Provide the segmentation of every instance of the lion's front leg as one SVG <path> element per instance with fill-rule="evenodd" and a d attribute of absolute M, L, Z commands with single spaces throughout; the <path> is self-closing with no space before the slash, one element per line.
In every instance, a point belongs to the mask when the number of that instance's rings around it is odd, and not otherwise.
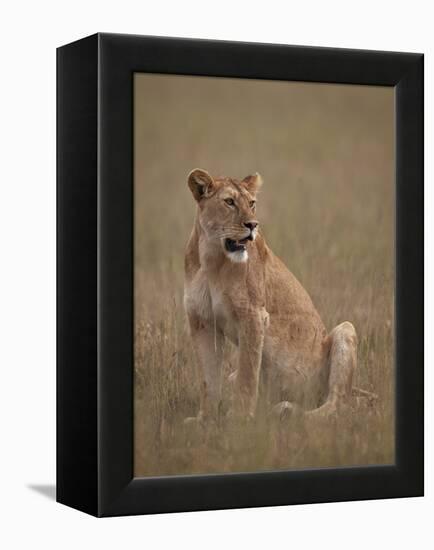
<path fill-rule="evenodd" d="M 217 418 L 221 400 L 222 388 L 222 369 L 224 338 L 221 332 L 215 327 L 194 323 L 190 323 L 193 346 L 198 364 L 202 375 L 200 387 L 200 409 L 198 417 L 200 420 L 210 418 Z"/>
<path fill-rule="evenodd" d="M 252 418 L 255 414 L 258 396 L 258 389 L 264 339 L 265 328 L 264 315 L 262 311 L 251 311 L 240 320 L 239 329 L 239 365 L 236 380 L 236 387 L 235 408 L 238 413 Z"/>

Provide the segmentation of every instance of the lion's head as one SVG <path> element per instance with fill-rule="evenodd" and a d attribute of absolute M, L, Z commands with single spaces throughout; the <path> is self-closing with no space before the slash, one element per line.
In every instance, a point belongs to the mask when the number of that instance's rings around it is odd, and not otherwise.
<path fill-rule="evenodd" d="M 200 169 L 195 169 L 188 175 L 188 185 L 198 205 L 198 219 L 201 227 L 208 240 L 221 244 L 224 253 L 234 262 L 243 262 L 247 260 L 249 241 L 254 241 L 257 234 L 258 222 L 255 217 L 256 205 L 256 195 L 262 184 L 262 177 L 258 174 L 250 175 L 240 181 L 233 178 L 223 177 L 213 178 L 207 171 Z"/>

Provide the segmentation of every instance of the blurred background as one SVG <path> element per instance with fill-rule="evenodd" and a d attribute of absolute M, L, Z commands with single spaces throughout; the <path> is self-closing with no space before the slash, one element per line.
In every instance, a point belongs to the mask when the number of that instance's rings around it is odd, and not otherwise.
<path fill-rule="evenodd" d="M 394 383 L 393 378 L 394 270 L 394 89 L 385 87 L 321 84 L 164 75 L 136 74 L 134 82 L 135 114 L 135 474 L 151 475 L 387 463 L 394 461 Z M 297 277 L 310 294 L 329 331 L 344 319 L 354 323 L 359 337 L 359 365 L 355 385 L 379 394 L 375 404 L 354 401 L 351 414 L 334 425 L 312 427 L 280 426 L 271 436 L 265 419 L 247 431 L 241 426 L 210 441 L 205 434 L 186 434 L 181 420 L 197 413 L 199 404 L 198 374 L 194 365 L 182 306 L 184 249 L 193 224 L 195 204 L 186 183 L 187 174 L 198 166 L 214 174 L 241 178 L 258 170 L 265 181 L 258 202 L 258 218 L 267 243 Z M 233 369 L 228 349 L 226 371 Z"/>

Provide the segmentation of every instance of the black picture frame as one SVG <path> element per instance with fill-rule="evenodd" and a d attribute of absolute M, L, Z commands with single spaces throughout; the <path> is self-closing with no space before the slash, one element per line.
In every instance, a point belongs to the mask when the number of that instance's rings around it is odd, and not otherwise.
<path fill-rule="evenodd" d="M 57 464 L 57 501 L 97 516 L 108 516 L 400 497 L 421 496 L 424 488 L 423 343 L 423 54 L 354 50 L 104 34 L 97 34 L 57 49 Z M 133 74 L 137 72 L 392 86 L 396 95 L 396 465 L 290 471 L 139 478 L 133 476 Z"/>

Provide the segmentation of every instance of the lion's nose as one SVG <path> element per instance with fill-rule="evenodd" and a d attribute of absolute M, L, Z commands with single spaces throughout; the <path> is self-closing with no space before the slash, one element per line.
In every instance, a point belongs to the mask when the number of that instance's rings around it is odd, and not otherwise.
<path fill-rule="evenodd" d="M 250 222 L 245 222 L 244 225 L 252 231 L 258 226 L 258 222 L 256 221 L 248 221 Z"/>

